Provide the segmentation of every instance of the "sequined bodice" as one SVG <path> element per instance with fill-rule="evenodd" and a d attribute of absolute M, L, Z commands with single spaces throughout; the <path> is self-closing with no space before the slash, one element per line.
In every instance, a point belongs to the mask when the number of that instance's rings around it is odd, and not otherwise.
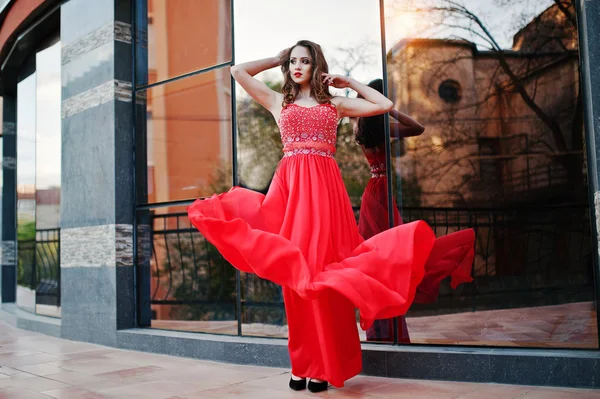
<path fill-rule="evenodd" d="M 290 104 L 282 109 L 279 121 L 279 125 L 283 147 L 284 157 L 288 157 L 296 155 L 316 155 L 332 157 L 335 152 L 336 138 L 338 121 L 337 110 L 333 104 L 321 104 L 311 107 L 304 107 L 294 104 Z"/>
<path fill-rule="evenodd" d="M 366 157 L 369 163 L 372 175 L 371 174 L 372 178 L 382 177 L 386 177 L 386 168 L 385 149 L 377 147 L 372 149 L 366 150 L 363 148 Z"/>

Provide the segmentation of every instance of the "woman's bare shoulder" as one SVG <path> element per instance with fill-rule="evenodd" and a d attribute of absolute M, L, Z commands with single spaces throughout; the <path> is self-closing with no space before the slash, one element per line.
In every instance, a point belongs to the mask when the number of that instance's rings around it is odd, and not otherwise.
<path fill-rule="evenodd" d="M 346 97 L 340 96 L 333 96 L 330 100 L 333 105 L 337 107 L 338 107 L 345 98 Z"/>

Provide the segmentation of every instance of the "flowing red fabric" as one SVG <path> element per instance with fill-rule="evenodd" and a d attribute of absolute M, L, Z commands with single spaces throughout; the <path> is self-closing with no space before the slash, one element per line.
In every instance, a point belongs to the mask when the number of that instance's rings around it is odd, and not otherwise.
<path fill-rule="evenodd" d="M 266 195 L 235 187 L 228 192 L 203 200 L 198 200 L 188 207 L 188 214 L 192 223 L 221 253 L 233 266 L 242 271 L 256 274 L 282 286 L 288 324 L 288 343 L 293 375 L 322 379 L 338 387 L 362 370 L 361 350 L 354 309 L 359 309 L 361 327 L 366 330 L 375 319 L 388 318 L 404 314 L 412 303 L 418 286 L 424 276 L 425 264 L 436 240 L 432 230 L 423 220 L 406 224 L 385 231 L 366 240 L 360 236 L 352 208 L 337 165 L 331 154 L 335 151 L 337 112 L 334 106 L 325 104 L 310 108 L 291 106 L 284 108 L 279 124 L 284 145 L 284 155 Z"/>
<path fill-rule="evenodd" d="M 432 303 L 436 301 L 439 294 L 441 281 L 450 276 L 451 280 L 451 286 L 454 290 L 459 284 L 471 282 L 471 271 L 474 255 L 475 234 L 473 229 L 466 229 L 437 238 L 425 265 L 424 277 L 417 287 L 414 303 Z M 389 229 L 387 185 L 384 150 L 373 150 L 365 153 L 373 174 L 366 187 L 362 197 L 359 218 L 359 233 L 363 238 L 367 239 Z M 393 341 L 393 319 L 378 319 L 366 332 L 368 341 Z M 398 340 L 405 343 L 411 342 L 405 317 L 399 317 Z M 392 202 L 395 226 L 401 225 L 403 222 L 393 197 Z"/>

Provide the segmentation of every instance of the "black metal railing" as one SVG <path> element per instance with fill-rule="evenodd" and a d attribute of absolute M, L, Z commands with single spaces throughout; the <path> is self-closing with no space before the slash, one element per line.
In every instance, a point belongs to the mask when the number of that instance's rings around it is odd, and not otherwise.
<path fill-rule="evenodd" d="M 21 240 L 18 241 L 18 274 L 17 278 L 19 286 L 20 285 L 36 291 L 36 304 L 40 304 L 60 306 L 60 273 L 60 228 L 53 229 L 40 229 L 36 230 L 35 239 Z"/>
<path fill-rule="evenodd" d="M 512 195 L 518 193 L 528 192 L 534 190 L 544 189 L 558 187 L 564 187 L 568 182 L 568 175 L 567 171 L 562 165 L 553 163 L 546 165 L 540 165 L 530 169 L 524 169 L 511 172 L 510 178 L 506 178 L 502 185 L 505 195 Z"/>
<path fill-rule="evenodd" d="M 513 209 L 404 208 L 403 217 L 405 222 L 421 219 L 427 221 L 439 236 L 466 228 L 473 228 L 476 234 L 475 257 L 472 274 L 474 281 L 453 291 L 445 284 L 436 303 L 428 306 L 414 305 L 413 311 L 453 312 L 468 309 L 473 311 L 477 310 L 558 304 L 593 299 L 593 249 L 588 206 L 553 206 Z"/>
<path fill-rule="evenodd" d="M 216 249 L 201 236 L 195 228 L 191 227 L 186 213 L 173 213 L 171 214 L 156 214 L 152 216 L 151 247 L 152 256 L 151 269 L 151 305 L 169 305 L 169 318 L 177 320 L 234 320 L 236 312 L 235 283 L 235 271 Z"/>
<path fill-rule="evenodd" d="M 17 244 L 17 281 L 18 285 L 34 290 L 36 286 L 36 257 L 35 255 L 36 239 L 29 239 L 27 240 L 19 240 Z"/>
<path fill-rule="evenodd" d="M 36 275 L 37 279 L 36 292 L 36 304 L 40 304 L 60 306 L 61 294 L 60 296 L 61 288 L 60 249 L 60 228 L 53 229 L 40 229 L 36 231 Z"/>
<path fill-rule="evenodd" d="M 438 301 L 431 305 L 414 305 L 411 311 L 422 314 L 545 305 L 592 299 L 592 237 L 590 227 L 589 210 L 588 206 L 556 206 L 516 209 L 403 208 L 402 213 L 404 221 L 426 220 L 439 236 L 467 228 L 473 228 L 476 233 L 475 259 L 473 265 L 473 282 L 451 291 L 449 284 L 443 284 Z M 250 323 L 283 324 L 285 319 L 281 290 L 278 286 L 253 275 L 241 274 L 241 298 L 236 298 L 235 271 L 211 244 L 207 242 L 189 222 L 186 213 L 152 215 L 152 282 L 151 305 L 170 305 L 170 318 L 180 320 L 235 320 L 237 305 L 242 306 L 242 320 Z"/>

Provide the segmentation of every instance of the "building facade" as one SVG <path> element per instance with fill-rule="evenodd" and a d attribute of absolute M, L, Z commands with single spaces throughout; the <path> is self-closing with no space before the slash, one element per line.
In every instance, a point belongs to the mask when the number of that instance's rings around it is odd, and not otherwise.
<path fill-rule="evenodd" d="M 600 387 L 598 219 L 600 215 L 596 134 L 600 115 L 600 28 L 600 0 L 536 1 L 529 5 L 462 2 L 460 7 L 450 7 L 442 0 L 415 9 L 410 1 L 384 0 L 309 2 L 300 10 L 292 10 L 281 1 L 185 0 L 7 0 L 0 3 L 0 68 L 2 112 L 2 247 L 0 283 L 0 319 L 25 328 L 65 338 L 124 348 L 229 362 L 288 367 L 287 328 L 280 289 L 275 284 L 234 270 L 188 222 L 185 207 L 192 202 L 238 185 L 265 192 L 282 153 L 275 120 L 235 84 L 228 70 L 234 63 L 269 56 L 305 37 L 323 44 L 331 70 L 366 82 L 380 77 L 396 108 L 426 125 L 424 135 L 403 139 L 387 135 L 388 211 L 394 197 L 405 222 L 424 218 L 440 236 L 470 226 L 478 234 L 471 282 L 454 290 L 444 281 L 436 303 L 414 305 L 406 316 L 411 343 L 367 342 L 363 334 L 364 373 L 381 376 L 587 387 Z M 371 173 L 347 119 L 338 128 L 337 159 L 356 214 Z M 264 73 L 258 77 L 275 90 L 282 84 L 278 73 Z"/>

